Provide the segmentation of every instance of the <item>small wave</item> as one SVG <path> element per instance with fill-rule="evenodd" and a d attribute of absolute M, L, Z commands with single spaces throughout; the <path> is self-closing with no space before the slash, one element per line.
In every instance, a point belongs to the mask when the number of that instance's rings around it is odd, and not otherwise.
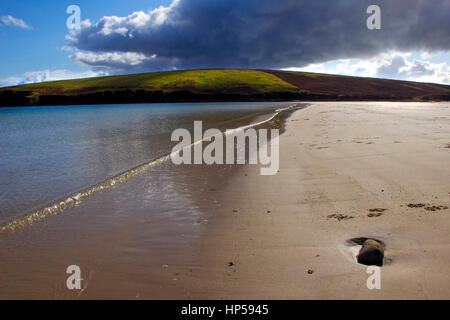
<path fill-rule="evenodd" d="M 6 222 L 0 225 L 0 236 L 26 227 L 43 220 L 48 217 L 56 215 L 67 209 L 79 204 L 83 201 L 98 193 L 116 186 L 127 181 L 138 174 L 143 172 L 153 167 L 170 159 L 172 154 L 179 153 L 180 149 L 151 160 L 107 179 L 101 182 L 53 202 L 43 207 L 21 216 Z M 304 106 L 299 107 L 295 104 L 285 108 L 275 110 L 275 112 L 270 118 L 254 123 L 236 128 L 227 132 L 255 127 L 270 122 L 283 112 L 288 112 L 303 108 Z M 189 147 L 191 147 L 201 142 L 206 138 L 214 137 L 214 135 L 193 142 Z M 226 134 L 224 131 L 220 134 Z"/>
<path fill-rule="evenodd" d="M 2 235 L 25 227 L 37 222 L 41 221 L 50 216 L 56 215 L 63 211 L 81 203 L 81 202 L 95 194 L 111 188 L 128 180 L 151 167 L 163 162 L 169 159 L 169 155 L 166 155 L 140 165 L 133 168 L 80 191 L 74 193 L 64 198 L 62 198 L 22 216 L 16 218 L 0 225 L 0 235 Z"/>

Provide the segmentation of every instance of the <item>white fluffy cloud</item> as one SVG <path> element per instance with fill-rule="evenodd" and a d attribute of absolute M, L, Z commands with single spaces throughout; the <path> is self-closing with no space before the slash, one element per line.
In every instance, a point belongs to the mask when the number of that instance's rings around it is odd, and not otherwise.
<path fill-rule="evenodd" d="M 433 63 L 424 59 L 431 57 L 426 53 L 421 53 L 421 59 L 413 58 L 411 53 L 390 52 L 371 59 L 345 59 L 317 64 L 311 64 L 302 68 L 288 68 L 287 70 L 305 71 L 312 72 L 340 74 L 354 76 L 371 77 L 428 82 L 450 84 L 450 66 L 447 62 Z"/>
<path fill-rule="evenodd" d="M 21 76 L 4 78 L 5 79 L 0 79 L 0 87 L 17 85 L 21 84 L 42 82 L 45 81 L 51 81 L 92 77 L 107 75 L 107 73 L 97 72 L 93 71 L 79 72 L 72 72 L 68 70 L 62 69 L 57 70 L 43 70 L 23 73 Z"/>
<path fill-rule="evenodd" d="M 6 26 L 16 27 L 24 29 L 32 29 L 32 27 L 28 25 L 25 21 L 19 18 L 16 18 L 10 15 L 4 15 L 6 16 L 1 16 L 0 19 L 1 23 Z"/>
<path fill-rule="evenodd" d="M 450 69 L 448 63 L 432 63 L 432 62 L 415 59 L 413 60 L 403 56 L 396 56 L 389 60 L 385 61 L 377 70 L 376 76 L 384 78 L 403 79 L 425 82 L 435 82 L 449 84 L 450 82 Z"/>
<path fill-rule="evenodd" d="M 77 51 L 69 57 L 80 65 L 89 66 L 94 70 L 98 72 L 105 72 L 113 74 L 123 72 L 123 70 L 127 70 L 129 72 L 138 72 L 144 70 L 158 70 L 162 64 L 166 68 L 169 66 L 174 64 L 174 61 L 170 61 L 170 59 L 163 58 L 163 59 L 158 58 L 155 54 L 148 56 L 142 53 L 134 52 L 116 52 L 98 53 Z"/>
<path fill-rule="evenodd" d="M 142 63 L 147 60 L 153 59 L 157 56 L 154 55 L 149 57 L 141 53 L 130 52 L 120 53 L 115 52 L 111 53 L 96 54 L 87 52 L 77 52 L 70 57 L 75 61 L 81 64 L 91 66 L 95 66 L 109 68 L 119 68 L 123 66 L 134 66 Z"/>
<path fill-rule="evenodd" d="M 162 25 L 168 18 L 169 13 L 179 4 L 180 0 L 174 0 L 169 7 L 161 6 L 147 12 L 141 11 L 134 12 L 125 17 L 111 16 L 103 16 L 98 22 L 94 24 L 88 19 L 82 21 L 81 25 L 81 29 L 72 29 L 66 37 L 70 44 L 78 47 L 82 44 L 80 41 L 80 35 L 84 29 L 96 28 L 96 35 L 104 37 L 118 35 L 123 37 L 132 39 L 137 33 L 141 33 L 147 31 L 152 28 Z"/>

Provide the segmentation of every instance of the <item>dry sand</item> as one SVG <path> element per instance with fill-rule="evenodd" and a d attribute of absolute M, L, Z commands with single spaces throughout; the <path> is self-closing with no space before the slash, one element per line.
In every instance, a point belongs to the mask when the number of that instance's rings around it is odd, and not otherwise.
<path fill-rule="evenodd" d="M 450 206 L 450 103 L 314 103 L 307 108 L 296 112 L 287 120 L 286 131 L 280 138 L 280 170 L 276 176 L 260 176 L 258 166 L 247 166 L 221 190 L 218 201 L 223 204 L 209 220 L 206 233 L 198 243 L 201 253 L 193 263 L 192 275 L 179 283 L 179 289 L 186 292 L 188 298 L 237 299 L 450 299 L 450 209 L 430 211 L 423 207 L 409 208 L 410 203 Z M 355 263 L 348 251 L 346 240 L 354 237 L 375 237 L 386 242 L 386 263 L 381 269 L 381 290 L 369 290 L 366 285 L 368 267 Z M 386 209 L 380 216 L 368 217 L 372 208 Z M 334 214 L 350 217 L 342 220 L 327 217 Z"/>

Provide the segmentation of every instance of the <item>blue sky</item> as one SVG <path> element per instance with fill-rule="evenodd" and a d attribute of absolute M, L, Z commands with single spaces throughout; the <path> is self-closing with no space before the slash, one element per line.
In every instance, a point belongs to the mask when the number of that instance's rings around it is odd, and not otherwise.
<path fill-rule="evenodd" d="M 203 67 L 238 67 L 298 70 L 443 83 L 450 84 L 450 26 L 448 16 L 450 0 L 423 1 L 410 0 L 407 8 L 399 7 L 399 1 L 373 0 L 312 1 L 266 0 L 214 0 L 104 0 L 55 0 L 51 1 L 18 0 L 0 2 L 0 86 L 42 81 L 102 75 Z M 365 23 L 367 16 L 366 7 L 373 2 L 381 6 L 382 30 L 367 30 Z M 68 31 L 66 7 L 74 4 L 81 8 L 82 29 L 75 31 Z"/>
<path fill-rule="evenodd" d="M 67 70 L 74 73 L 86 72 L 89 68 L 73 62 L 69 57 L 69 53 L 61 49 L 67 44 L 65 37 L 68 32 L 66 21 L 69 16 L 66 12 L 68 5 L 77 4 L 81 9 L 81 20 L 88 18 L 95 22 L 105 15 L 113 15 L 122 16 L 138 10 L 147 10 L 164 5 L 170 5 L 171 0 L 110 0 L 106 1 L 80 0 L 47 0 L 43 1 L 29 0 L 13 0 L 0 1 L 0 16 L 9 15 L 24 20 L 32 29 L 1 25 L 0 30 L 0 83 L 4 79 L 17 77 L 19 80 L 26 72 L 35 72 L 45 70 Z"/>

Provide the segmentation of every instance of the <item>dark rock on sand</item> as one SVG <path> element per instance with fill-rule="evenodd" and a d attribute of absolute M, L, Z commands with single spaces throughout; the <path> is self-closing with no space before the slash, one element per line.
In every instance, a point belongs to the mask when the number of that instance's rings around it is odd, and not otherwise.
<path fill-rule="evenodd" d="M 382 266 L 384 257 L 384 249 L 383 245 L 379 242 L 375 240 L 371 239 L 367 239 L 362 246 L 357 257 L 358 263 L 366 265 L 373 265 Z"/>
<path fill-rule="evenodd" d="M 347 240 L 346 243 L 347 245 L 352 246 L 356 245 L 360 245 L 362 246 L 365 242 L 367 240 L 374 240 L 381 244 L 385 249 L 386 245 L 382 240 L 377 239 L 373 237 L 355 237 L 357 238 L 352 238 Z"/>

